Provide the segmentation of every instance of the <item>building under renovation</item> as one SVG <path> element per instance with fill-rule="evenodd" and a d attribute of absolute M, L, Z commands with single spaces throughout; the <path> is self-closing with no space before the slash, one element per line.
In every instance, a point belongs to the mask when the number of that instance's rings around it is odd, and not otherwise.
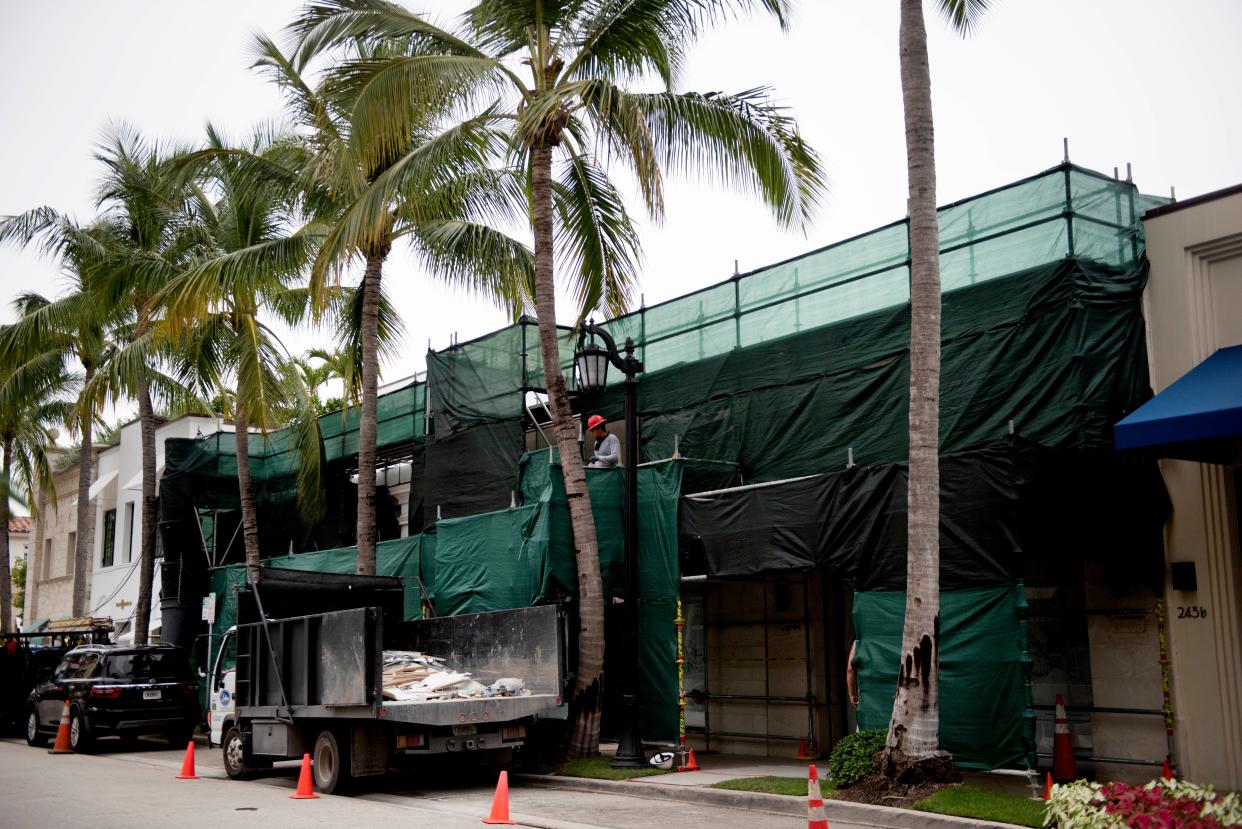
<path fill-rule="evenodd" d="M 801 747 L 822 754 L 853 728 L 884 729 L 889 718 L 904 610 L 909 267 L 906 223 L 899 222 L 604 323 L 616 339 L 633 338 L 646 371 L 639 378 L 640 703 L 646 740 L 672 743 L 683 733 L 700 749 L 790 757 Z M 962 766 L 1028 768 L 1050 764 L 1053 698 L 1066 695 L 1080 767 L 1116 777 L 1148 778 L 1174 748 L 1174 714 L 1161 695 L 1168 672 L 1184 669 L 1165 647 L 1164 529 L 1171 505 L 1155 460 L 1114 451 L 1112 426 L 1151 397 L 1143 300 L 1148 271 L 1141 216 L 1166 201 L 1141 194 L 1132 183 L 1067 164 L 940 209 L 943 315 L 941 427 L 941 742 Z M 380 573 L 406 577 L 406 616 L 447 615 L 575 599 L 572 538 L 557 458 L 544 437 L 543 376 L 535 324 L 526 321 L 427 355 L 427 376 L 378 400 Z M 194 639 L 201 596 L 214 591 L 227 625 L 229 588 L 243 580 L 233 434 L 169 442 L 161 494 L 165 638 Z M 273 566 L 352 572 L 357 410 L 322 417 L 328 512 L 313 527 L 296 517 L 296 455 L 282 432 L 250 443 L 262 542 Z M 622 591 L 622 470 L 588 470 L 606 592 Z M 576 409 L 621 421 L 621 390 L 577 396 Z M 862 691 L 856 712 L 845 697 L 845 664 L 853 644 Z M 561 369 L 570 380 L 577 334 L 565 330 Z"/>

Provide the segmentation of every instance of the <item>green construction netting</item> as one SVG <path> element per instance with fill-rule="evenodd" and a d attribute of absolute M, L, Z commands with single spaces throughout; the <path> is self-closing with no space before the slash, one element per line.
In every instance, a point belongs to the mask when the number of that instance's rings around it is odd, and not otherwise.
<path fill-rule="evenodd" d="M 218 432 L 199 439 L 167 439 L 165 469 L 160 481 L 160 495 L 167 503 L 235 510 L 239 505 L 235 433 Z M 263 434 L 253 433 L 249 440 L 250 470 L 258 504 L 277 504 L 294 500 L 297 495 L 296 483 L 298 456 L 289 431 L 282 429 Z M 415 383 L 377 397 L 377 449 L 421 442 L 425 436 L 424 405 L 425 383 Z M 359 408 L 353 407 L 344 411 L 325 414 L 319 420 L 326 462 L 331 463 L 357 454 Z"/>
<path fill-rule="evenodd" d="M 1027 767 L 1034 749 L 1034 719 L 1026 676 L 1029 657 L 1027 652 L 1024 587 L 1020 584 L 940 593 L 940 743 L 959 766 L 974 768 Z M 906 598 L 904 592 L 859 592 L 854 594 L 853 619 L 857 638 L 855 664 L 858 674 L 860 698 L 857 714 L 860 729 L 886 730 L 891 716 L 900 655 Z"/>
<path fill-rule="evenodd" d="M 431 397 L 431 410 L 436 420 L 437 434 L 453 433 L 469 426 L 520 417 L 524 411 L 526 390 L 544 388 L 543 371 L 537 322 L 524 318 L 514 325 L 441 351 L 429 351 L 427 355 L 428 381 Z M 568 379 L 576 342 L 570 330 L 560 328 L 559 347 L 562 368 Z"/>
<path fill-rule="evenodd" d="M 972 448 L 1007 434 L 1011 421 L 1017 434 L 1048 447 L 1082 449 L 1111 448 L 1111 424 L 1145 400 L 1148 393 L 1141 297 L 1146 277 L 1145 263 L 1123 269 L 1075 259 L 1065 259 L 947 294 L 943 305 L 941 447 L 946 454 Z M 644 458 L 669 457 L 676 449 L 687 457 L 735 463 L 746 483 L 775 480 L 845 468 L 850 458 L 858 465 L 897 462 L 906 458 L 909 312 L 901 306 L 642 376 L 638 388 Z M 621 391 L 611 390 L 600 399 L 599 411 L 619 411 Z"/>
<path fill-rule="evenodd" d="M 420 579 L 426 583 L 429 573 L 425 568 L 429 560 L 435 558 L 435 536 L 417 535 L 378 543 L 376 547 L 376 575 L 401 577 L 405 579 L 405 618 L 410 619 L 422 618 Z M 356 546 L 310 552 L 264 559 L 264 566 L 329 573 L 356 573 L 357 556 Z M 237 591 L 246 581 L 245 565 L 237 564 L 213 569 L 209 577 L 209 590 L 216 595 L 216 629 L 226 630 L 236 623 L 237 605 Z"/>
<path fill-rule="evenodd" d="M 648 372 L 699 360 L 909 302 L 907 228 L 904 220 L 607 322 L 615 338 L 633 337 Z M 1133 185 L 1072 165 L 1063 165 L 1040 174 L 939 209 L 942 287 L 946 293 L 1062 258 L 1084 258 L 1124 269 L 1140 259 L 1139 219 L 1146 210 L 1167 200 L 1141 195 Z"/>
<path fill-rule="evenodd" d="M 433 595 L 439 616 L 507 609 L 576 597 L 572 534 L 559 463 L 549 464 L 547 450 L 522 458 L 522 506 L 494 513 L 438 522 Z M 639 668 L 641 675 L 639 702 L 645 737 L 670 740 L 678 734 L 678 691 L 676 668 L 676 605 L 680 594 L 677 539 L 677 519 L 682 463 L 668 462 L 639 470 Z M 622 470 L 587 470 L 606 597 L 623 594 Z"/>

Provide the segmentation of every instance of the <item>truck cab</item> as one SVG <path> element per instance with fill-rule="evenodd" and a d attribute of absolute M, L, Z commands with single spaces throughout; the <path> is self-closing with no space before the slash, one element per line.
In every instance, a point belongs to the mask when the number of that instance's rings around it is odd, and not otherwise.
<path fill-rule="evenodd" d="M 234 625 L 224 634 L 209 675 L 207 692 L 208 702 L 208 739 L 209 747 L 222 746 L 224 733 L 235 718 L 236 670 L 236 640 L 237 629 Z"/>

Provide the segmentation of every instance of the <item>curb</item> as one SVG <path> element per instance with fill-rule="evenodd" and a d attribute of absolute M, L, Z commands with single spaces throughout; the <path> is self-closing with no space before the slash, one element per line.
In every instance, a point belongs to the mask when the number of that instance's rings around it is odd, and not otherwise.
<path fill-rule="evenodd" d="M 805 816 L 808 808 L 804 799 L 774 794 L 717 789 L 698 786 L 665 785 L 635 781 L 614 781 L 535 774 L 515 774 L 514 782 L 528 787 L 570 790 L 711 805 L 778 815 Z M 891 829 L 1014 829 L 1014 824 L 1003 823 L 825 798 L 824 805 L 828 820 Z"/>

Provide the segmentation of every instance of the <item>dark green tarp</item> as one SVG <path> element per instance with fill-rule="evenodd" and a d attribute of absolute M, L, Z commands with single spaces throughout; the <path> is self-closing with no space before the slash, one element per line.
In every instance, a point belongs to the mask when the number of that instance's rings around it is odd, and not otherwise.
<path fill-rule="evenodd" d="M 1033 718 L 1026 676 L 1028 657 L 1027 652 L 1024 589 L 1020 584 L 940 593 L 940 742 L 960 767 L 975 768 L 1026 767 L 1034 747 Z M 860 699 L 857 714 L 860 730 L 886 730 L 891 717 L 900 654 L 905 605 L 905 592 L 869 592 L 854 594 L 853 619 L 858 639 L 855 665 L 858 672 Z"/>
<path fill-rule="evenodd" d="M 549 464 L 547 450 L 523 457 L 521 490 L 524 505 L 495 513 L 438 522 L 434 589 L 437 615 L 507 609 L 577 596 L 571 529 L 559 463 Z M 639 470 L 639 633 L 640 709 L 646 738 L 672 740 L 677 735 L 679 690 L 676 669 L 676 613 L 680 575 L 677 556 L 677 509 L 682 469 L 681 462 L 668 462 Z M 587 470 L 606 597 L 623 596 L 623 543 L 621 510 L 624 473 L 620 470 Z"/>
<path fill-rule="evenodd" d="M 422 569 L 422 562 L 426 556 L 434 556 L 435 536 L 416 535 L 411 537 L 381 542 L 376 547 L 376 575 L 402 577 L 405 581 L 405 618 L 410 619 L 422 618 L 420 579 L 427 581 Z M 357 565 L 357 547 L 340 548 L 264 559 L 264 566 L 329 573 L 355 573 Z M 236 590 L 246 582 L 245 565 L 238 564 L 214 569 L 210 572 L 209 590 L 216 594 L 216 630 L 222 631 L 236 623 Z"/>
<path fill-rule="evenodd" d="M 1146 277 L 1146 265 L 1117 268 L 1080 260 L 1062 260 L 945 294 L 943 307 L 941 413 L 941 450 L 947 454 L 969 449 L 1006 435 L 1011 420 L 1017 434 L 1047 447 L 1086 449 L 1111 448 L 1111 425 L 1149 396 L 1141 299 Z M 735 463 L 745 483 L 777 480 L 845 468 L 850 457 L 860 466 L 902 461 L 906 458 L 909 309 L 904 305 L 642 376 L 639 389 L 644 459 L 670 457 L 676 448 L 686 457 Z M 603 410 L 619 410 L 620 391 L 610 391 L 599 404 Z"/>

